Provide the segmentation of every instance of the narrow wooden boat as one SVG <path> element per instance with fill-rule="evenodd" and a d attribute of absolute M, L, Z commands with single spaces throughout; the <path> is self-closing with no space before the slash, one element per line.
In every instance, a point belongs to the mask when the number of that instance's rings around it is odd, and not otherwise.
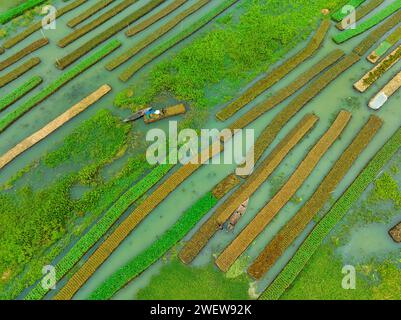
<path fill-rule="evenodd" d="M 389 232 L 389 233 L 393 240 L 397 243 L 401 243 L 401 221 L 399 224 L 392 228 Z"/>
<path fill-rule="evenodd" d="M 247 209 L 249 201 L 249 199 L 248 199 L 244 201 L 239 207 L 232 215 L 229 219 L 229 221 L 227 227 L 227 231 L 231 231 L 233 230 L 240 219 L 245 213 Z"/>
<path fill-rule="evenodd" d="M 147 113 L 145 112 L 149 112 L 152 108 L 146 108 L 141 110 L 140 110 L 136 112 L 131 116 L 123 120 L 123 122 L 128 123 L 128 122 L 132 122 L 137 120 L 144 116 Z"/>

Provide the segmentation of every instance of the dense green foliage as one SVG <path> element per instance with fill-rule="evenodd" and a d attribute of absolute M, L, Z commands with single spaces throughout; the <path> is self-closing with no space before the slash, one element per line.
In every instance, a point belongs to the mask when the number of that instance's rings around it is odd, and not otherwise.
<path fill-rule="evenodd" d="M 227 278 L 222 272 L 217 271 L 215 267 L 211 264 L 200 268 L 186 266 L 176 259 L 167 264 L 161 269 L 160 273 L 152 278 L 148 286 L 139 291 L 136 298 L 140 300 L 248 300 L 249 280 L 244 274 L 232 279 Z"/>
<path fill-rule="evenodd" d="M 319 247 L 329 233 L 350 209 L 355 202 L 360 198 L 364 191 L 377 176 L 385 165 L 398 150 L 401 143 L 401 128 L 396 133 L 384 146 L 369 163 L 352 184 L 334 205 L 330 210 L 315 227 L 302 244 L 294 256 L 277 277 L 261 296 L 261 299 L 273 300 L 278 299 L 293 282 Z"/>
<path fill-rule="evenodd" d="M 355 29 L 348 29 L 334 36 L 333 39 L 336 43 L 340 44 L 364 32 L 378 24 L 401 8 L 401 0 L 395 0 L 395 1 L 382 10 L 378 13 L 370 18 L 358 24 Z"/>
<path fill-rule="evenodd" d="M 36 87 L 41 83 L 42 83 L 42 78 L 38 76 L 34 76 L 19 87 L 17 88 L 0 99 L 0 111 L 2 111 L 14 103 Z"/>
<path fill-rule="evenodd" d="M 95 116 L 84 122 L 67 137 L 66 142 L 43 157 L 39 163 L 29 167 L 29 171 L 21 173 L 27 182 L 19 185 L 20 175 L 0 195 L 0 222 L 1 226 L 0 239 L 3 245 L 0 254 L 0 274 L 4 277 L 0 285 L 0 298 L 13 298 L 41 277 L 41 268 L 45 265 L 51 263 L 54 258 L 89 226 L 120 197 L 122 193 L 126 190 L 148 170 L 149 166 L 142 155 L 128 159 L 121 170 L 112 175 L 107 182 L 102 176 L 100 170 L 121 155 L 121 150 L 126 150 L 129 139 L 129 125 L 123 124 L 107 110 L 101 110 Z M 77 198 L 72 195 L 73 187 L 86 185 L 91 187 Z M 40 188 L 41 181 L 56 174 L 57 179 L 51 179 Z M 98 145 L 100 140 L 104 146 Z M 68 159 L 62 163 L 60 159 Z"/>
<path fill-rule="evenodd" d="M 179 220 L 155 242 L 148 248 L 115 272 L 91 294 L 90 299 L 109 299 L 120 289 L 130 281 L 141 273 L 154 263 L 161 257 L 188 233 L 202 217 L 212 209 L 216 204 L 218 200 L 214 197 L 212 193 L 209 192 L 196 202 L 191 208 L 187 210 Z"/>
<path fill-rule="evenodd" d="M 62 87 L 102 59 L 120 46 L 121 44 L 118 40 L 113 40 L 89 57 L 83 60 L 72 68 L 66 72 L 60 77 L 37 94 L 21 105 L 17 108 L 0 119 L 0 132 L 2 132 L 23 115 Z"/>
<path fill-rule="evenodd" d="M 19 5 L 16 7 L 10 9 L 5 12 L 0 14 L 0 24 L 4 24 L 16 17 L 21 15 L 26 11 L 31 9 L 34 7 L 39 5 L 43 3 L 48 0 L 28 0 L 23 3 Z"/>
<path fill-rule="evenodd" d="M 151 69 L 147 84 L 142 81 L 134 84 L 116 97 L 115 104 L 122 107 L 129 107 L 136 109 L 153 102 L 160 93 L 166 92 L 178 99 L 191 103 L 193 107 L 186 117 L 185 125 L 189 127 L 198 127 L 204 122 L 207 115 L 206 109 L 228 101 L 243 87 L 259 74 L 268 70 L 270 66 L 301 41 L 306 39 L 312 31 L 316 29 L 322 8 L 336 8 L 346 2 L 341 0 L 320 0 L 306 1 L 273 0 L 271 1 L 249 1 L 239 4 L 216 20 L 212 29 L 182 49 L 174 56 L 164 60 Z M 136 93 L 130 97 L 130 92 Z"/>

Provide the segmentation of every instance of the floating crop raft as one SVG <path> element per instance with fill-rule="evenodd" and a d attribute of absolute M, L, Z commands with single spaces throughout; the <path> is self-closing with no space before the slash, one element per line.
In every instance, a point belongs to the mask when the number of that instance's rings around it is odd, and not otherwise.
<path fill-rule="evenodd" d="M 387 51 L 401 39 L 401 25 L 393 32 L 380 44 L 378 48 L 373 51 L 368 57 L 368 60 L 373 63 L 376 63 Z"/>
<path fill-rule="evenodd" d="M 0 24 L 4 24 L 19 16 L 23 15 L 25 12 L 47 1 L 45 0 L 27 0 L 21 4 L 4 12 L 0 14 Z"/>
<path fill-rule="evenodd" d="M 152 111 L 150 111 L 144 115 L 144 122 L 147 124 L 155 122 L 171 117 L 178 115 L 183 114 L 187 111 L 184 104 L 180 104 L 173 106 L 164 108 L 160 110 Z"/>
<path fill-rule="evenodd" d="M 332 19 L 338 22 L 346 18 L 349 13 L 343 10 L 343 6 L 341 9 L 332 14 Z M 353 8 L 357 8 L 367 0 L 350 0 L 346 5 L 353 7 Z"/>
<path fill-rule="evenodd" d="M 374 83 L 386 72 L 393 66 L 401 59 L 401 45 L 370 71 L 363 76 L 359 81 L 354 84 L 354 86 L 359 92 L 364 92 Z"/>
<path fill-rule="evenodd" d="M 21 76 L 39 64 L 40 64 L 41 60 L 40 58 L 36 57 L 30 59 L 24 63 L 0 78 L 0 88 L 19 78 Z"/>
<path fill-rule="evenodd" d="M 111 87 L 107 85 L 104 85 L 87 97 L 72 107 L 67 111 L 49 123 L 44 127 L 27 138 L 14 147 L 5 154 L 0 157 L 0 169 L 1 169 L 22 153 L 30 148 L 42 140 L 62 126 L 64 124 L 85 110 L 101 98 L 106 94 L 111 91 Z"/>
<path fill-rule="evenodd" d="M 114 2 L 116 0 L 101 0 L 84 12 L 70 20 L 67 24 L 68 26 L 72 28 L 76 26 L 86 20 Z"/>
<path fill-rule="evenodd" d="M 307 203 L 296 213 L 284 227 L 280 230 L 248 269 L 249 274 L 259 280 L 274 264 L 284 253 L 318 213 L 329 199 L 332 193 L 347 173 L 356 160 L 380 129 L 383 123 L 381 119 L 373 115 L 336 162 Z"/>
<path fill-rule="evenodd" d="M 400 243 L 401 243 L 401 222 L 389 231 L 390 236 L 392 237 L 395 242 Z"/>
<path fill-rule="evenodd" d="M 369 107 L 375 110 L 380 109 L 388 100 L 393 94 L 401 88 L 401 72 L 400 72 L 391 80 L 385 85 L 383 89 L 378 92 L 370 101 L 369 103 Z"/>

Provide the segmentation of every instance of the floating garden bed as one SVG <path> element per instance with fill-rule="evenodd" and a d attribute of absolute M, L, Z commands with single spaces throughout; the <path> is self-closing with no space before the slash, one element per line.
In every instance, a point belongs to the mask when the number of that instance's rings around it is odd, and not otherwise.
<path fill-rule="evenodd" d="M 390 34 L 379 46 L 379 47 L 372 52 L 368 57 L 368 60 L 372 63 L 376 63 L 387 51 L 401 39 L 401 24 L 397 29 Z"/>
<path fill-rule="evenodd" d="M 70 20 L 67 24 L 70 28 L 74 28 L 74 27 L 88 19 L 100 11 L 108 6 L 116 0 L 102 0 L 97 3 L 82 13 Z"/>
<path fill-rule="evenodd" d="M 111 91 L 111 87 L 107 85 L 104 85 L 87 97 L 58 117 L 49 123 L 41 129 L 22 141 L 10 150 L 0 157 L 0 169 L 1 169 L 25 151 L 42 140 L 55 131 L 67 122 L 85 110 L 101 98 L 106 94 Z M 35 80 L 40 82 L 42 81 L 40 77 L 37 77 L 32 79 L 35 84 Z"/>
<path fill-rule="evenodd" d="M 308 114 L 296 126 L 278 145 L 271 153 L 252 174 L 241 187 L 232 194 L 228 198 L 223 204 L 219 206 L 214 214 L 205 222 L 184 247 L 179 254 L 180 259 L 185 263 L 190 263 L 199 253 L 218 229 L 232 214 L 237 208 L 257 190 L 278 166 L 281 162 L 288 154 L 314 126 L 319 119 L 314 115 Z"/>
<path fill-rule="evenodd" d="M 347 17 L 348 14 L 343 12 L 343 7 L 340 9 L 332 14 L 332 19 L 338 22 L 343 20 L 343 19 Z M 355 9 L 357 8 L 367 0 L 350 0 L 346 5 L 354 7 Z"/>
<path fill-rule="evenodd" d="M 2 98 L 0 100 L 0 111 L 4 110 L 13 104 L 17 101 L 35 88 L 40 84 L 42 83 L 42 78 L 38 76 L 34 76 L 19 87 Z"/>
<path fill-rule="evenodd" d="M 400 72 L 386 84 L 369 102 L 369 107 L 376 110 L 381 108 L 388 100 L 393 94 L 401 88 L 401 72 Z"/>
<path fill-rule="evenodd" d="M 322 158 L 333 144 L 338 138 L 348 124 L 351 118 L 351 113 L 346 111 L 341 111 L 332 125 L 309 152 L 285 184 L 274 196 L 267 204 L 264 208 L 262 208 L 252 220 L 241 232 L 224 250 L 215 261 L 216 265 L 223 271 L 227 272 L 228 270 L 237 259 L 266 227 L 294 195 L 310 175 Z"/>
<path fill-rule="evenodd" d="M 130 213 L 126 219 L 113 231 L 76 272 L 71 277 L 65 285 L 57 294 L 54 298 L 64 300 L 71 299 L 78 290 L 121 243 L 137 226 L 143 220 L 167 197 L 183 182 L 202 166 L 203 162 L 221 152 L 221 147 L 217 152 L 212 148 L 210 149 L 216 152 L 211 153 L 207 150 L 207 156 L 201 152 L 199 159 L 205 160 L 196 164 L 190 163 L 182 166 L 176 171 L 161 185 Z"/>
<path fill-rule="evenodd" d="M 119 4 L 92 21 L 78 29 L 77 29 L 62 39 L 57 43 L 59 47 L 63 48 L 67 46 L 76 40 L 82 37 L 93 30 L 114 17 L 115 16 L 120 13 L 124 10 L 138 1 L 139 0 L 125 0 Z"/>
<path fill-rule="evenodd" d="M 57 61 L 56 66 L 60 69 L 64 69 L 73 63 L 96 47 L 122 30 L 142 17 L 148 13 L 163 2 L 163 0 L 153 0 L 148 3 L 128 16 L 124 18 L 111 27 L 102 32 L 98 35 L 94 37 L 78 48 L 69 54 L 62 58 Z"/>
<path fill-rule="evenodd" d="M 311 57 L 320 47 L 330 27 L 330 21 L 326 18 L 321 24 L 315 35 L 312 38 L 307 46 L 302 50 L 275 69 L 245 91 L 240 97 L 236 99 L 216 114 L 217 120 L 224 121 L 228 119 L 250 102 L 262 93 L 278 82 L 307 59 Z"/>
<path fill-rule="evenodd" d="M 8 58 L 0 62 L 0 71 L 1 71 L 8 67 L 17 62 L 26 56 L 34 52 L 49 43 L 49 40 L 46 38 L 42 38 L 36 41 L 35 41 L 26 47 L 20 50 L 16 53 Z"/>
<path fill-rule="evenodd" d="M 331 66 L 346 54 L 340 49 L 335 49 L 306 71 L 287 86 L 279 90 L 273 95 L 250 110 L 233 123 L 228 128 L 232 130 L 244 128 L 254 121 L 259 117 L 279 104 L 302 88 L 327 68 Z"/>
<path fill-rule="evenodd" d="M 157 261 L 169 250 L 175 245 L 213 208 L 218 202 L 220 198 L 216 197 L 214 191 L 209 191 L 181 216 L 177 222 L 170 228 L 155 242 L 141 253 L 115 272 L 108 278 L 91 294 L 90 299 L 98 300 L 110 299 L 113 295 Z M 235 177 L 236 184 L 229 184 L 225 183 L 225 178 L 222 182 L 223 185 L 218 185 L 215 187 L 225 192 L 219 194 L 223 196 L 236 186 L 239 181 L 233 174 L 228 178 Z"/>
<path fill-rule="evenodd" d="M 275 279 L 263 293 L 259 298 L 265 300 L 276 300 L 280 298 L 285 291 L 293 282 L 330 232 L 351 208 L 354 203 L 361 197 L 365 189 L 375 180 L 382 169 L 394 155 L 398 151 L 401 144 L 401 127 L 386 143 L 381 149 L 373 158 L 350 186 L 343 194 L 330 210 L 314 228 L 289 262 Z"/>
<path fill-rule="evenodd" d="M 161 27 L 154 31 L 148 36 L 122 54 L 111 61 L 106 65 L 106 69 L 110 71 L 113 70 L 123 64 L 156 41 L 171 30 L 186 18 L 210 2 L 210 0 L 198 0 L 195 4 L 191 6 L 187 9 L 180 13 Z"/>
<path fill-rule="evenodd" d="M 334 36 L 333 40 L 338 44 L 342 43 L 370 29 L 380 23 L 387 18 L 392 15 L 398 10 L 401 9 L 401 0 L 396 0 L 374 16 L 358 24 L 355 29 L 348 29 Z"/>
<path fill-rule="evenodd" d="M 176 0 L 170 4 L 153 15 L 134 26 L 127 30 L 125 33 L 128 37 L 132 37 L 141 32 L 150 26 L 171 13 L 188 1 L 184 0 Z"/>
<path fill-rule="evenodd" d="M 268 244 L 249 268 L 248 273 L 254 278 L 259 279 L 265 274 L 284 253 L 324 206 L 330 198 L 332 193 L 348 172 L 359 156 L 363 152 L 382 126 L 384 122 L 376 116 L 371 116 L 367 123 L 363 127 L 333 166 L 330 171 L 325 177 L 315 192 L 307 202 L 275 236 L 272 241 Z"/>
<path fill-rule="evenodd" d="M 203 17 L 199 20 L 174 37 L 166 42 L 162 44 L 153 50 L 137 60 L 134 64 L 127 68 L 119 77 L 121 81 L 125 82 L 129 80 L 132 76 L 146 65 L 158 57 L 171 48 L 187 38 L 199 30 L 216 17 L 240 0 L 226 0 L 217 7 L 209 12 Z"/>
<path fill-rule="evenodd" d="M 91 56 L 82 61 L 73 68 L 66 72 L 59 78 L 55 81 L 49 85 L 40 92 L 34 96 L 7 115 L 0 119 L 0 132 L 3 132 L 5 130 L 14 122 L 37 105 L 43 101 L 62 87 L 95 64 L 115 50 L 122 44 L 117 40 L 113 40 L 100 49 L 95 53 Z"/>
<path fill-rule="evenodd" d="M 25 30 L 13 37 L 4 42 L 3 46 L 5 47 L 3 48 L 9 49 L 21 42 L 35 32 L 41 29 L 42 27 L 42 21 L 39 21 L 32 24 L 25 29 Z M 55 17 L 59 18 L 65 14 L 73 10 L 79 6 L 87 2 L 89 0 L 76 0 L 58 10 Z"/>
<path fill-rule="evenodd" d="M 39 64 L 41 62 L 41 58 L 35 57 L 30 59 L 24 63 L 8 73 L 1 77 L 0 78 L 0 88 L 5 86 L 11 82 L 17 79 Z"/>
<path fill-rule="evenodd" d="M 17 17 L 22 15 L 27 11 L 47 1 L 48 0 L 27 0 L 19 5 L 4 12 L 5 13 L 0 13 L 0 24 L 4 24 L 8 22 Z"/>
<path fill-rule="evenodd" d="M 401 59 L 401 44 L 397 49 L 392 52 L 387 58 L 382 61 L 370 71 L 362 77 L 359 81 L 354 84 L 354 87 L 360 92 L 364 92 L 374 83 L 386 72 L 393 66 Z"/>
<path fill-rule="evenodd" d="M 370 0 L 367 4 L 360 7 L 356 10 L 356 22 L 359 21 L 365 17 L 382 4 L 383 4 L 384 0 Z M 342 21 L 335 26 L 340 30 L 342 31 L 344 30 Z M 345 18 L 341 19 L 342 20 Z"/>

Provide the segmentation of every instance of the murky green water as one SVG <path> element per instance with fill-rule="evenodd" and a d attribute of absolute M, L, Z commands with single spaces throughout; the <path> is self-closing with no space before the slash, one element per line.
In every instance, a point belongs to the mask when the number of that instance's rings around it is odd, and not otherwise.
<path fill-rule="evenodd" d="M 342 100 L 348 97 L 359 97 L 361 104 L 360 108 L 352 110 L 353 118 L 341 138 L 322 159 L 314 171 L 296 194 L 305 200 L 301 204 L 288 203 L 247 251 L 247 255 L 255 257 L 280 229 L 312 194 L 316 186 L 328 172 L 331 166 L 371 114 L 378 114 L 385 122 L 383 128 L 355 164 L 332 196 L 338 197 L 353 180 L 359 172 L 401 124 L 400 113 L 400 105 L 401 93 L 399 92 L 377 113 L 367 108 L 367 101 L 401 68 L 401 62 L 394 67 L 363 95 L 353 90 L 352 84 L 373 66 L 363 59 L 340 77 L 292 119 L 264 154 L 268 154 L 281 138 L 307 113 L 313 112 L 319 116 L 320 120 L 313 132 L 297 146 L 273 174 L 289 176 L 316 141 L 327 129 L 334 116 L 343 107 Z M 115 109 L 112 105 L 114 95 L 126 86 L 116 78 L 125 65 L 110 73 L 103 68 L 106 63 L 140 38 L 128 39 L 121 33 L 116 37 L 123 41 L 123 47 L 66 86 L 15 123 L 12 127 L 2 134 L 0 146 L 0 153 L 3 153 L 23 138 L 34 132 L 105 82 L 113 86 L 113 93 L 108 95 L 95 105 L 10 164 L 1 173 L 0 182 L 4 182 L 16 172 L 43 154 L 70 133 L 73 128 L 102 108 L 107 108 L 122 116 L 127 115 L 127 111 Z M 203 167 L 178 188 L 142 223 L 130 235 L 98 270 L 88 282 L 78 293 L 75 298 L 84 298 L 113 272 L 144 249 L 173 224 L 184 211 L 215 184 L 234 169 L 234 165 L 209 165 Z M 3 89 L 1 94 L 8 92 L 25 81 L 28 76 L 39 74 L 45 76 L 45 85 L 63 73 L 54 67 L 55 58 L 63 56 L 89 39 L 95 34 L 114 24 L 122 15 L 115 17 L 92 33 L 80 39 L 65 49 L 58 48 L 55 43 L 69 31 L 65 24 L 78 11 L 91 6 L 92 1 L 58 20 L 58 28 L 56 32 L 47 31 L 45 35 L 50 38 L 51 44 L 39 52 L 44 63 L 30 71 L 28 75 Z M 237 226 L 234 233 L 221 232 L 213 238 L 199 257 L 194 261 L 194 265 L 202 265 L 211 261 L 213 254 L 220 252 L 269 200 L 271 187 L 268 180 L 252 197 L 246 214 Z M 235 116 L 238 118 L 268 95 L 289 83 L 337 46 L 328 38 L 319 53 L 241 111 Z M 390 248 L 393 246 L 390 239 L 382 236 L 378 226 L 372 225 L 355 235 L 345 250 L 346 254 L 353 255 L 368 238 L 371 243 Z M 122 299 L 133 299 L 137 291 L 148 283 L 152 275 L 156 274 L 163 263 L 159 261 L 117 294 L 115 298 Z M 288 260 L 313 225 L 310 225 L 305 232 L 258 284 L 259 291 L 263 289 L 275 276 Z M 252 126 L 257 135 L 280 110 L 288 104 L 288 100 L 258 119 Z M 172 35 L 211 8 L 218 1 L 213 1 L 211 5 L 201 10 L 168 35 Z M 340 47 L 348 53 L 367 35 L 362 35 Z M 36 33 L 12 50 L 1 56 L 1 59 L 38 38 L 40 34 Z M 216 122 L 212 111 L 207 127 L 223 128 L 227 124 Z M 141 77 L 157 60 L 135 76 L 135 81 L 140 81 Z M 144 36 L 166 21 L 163 19 L 144 34 Z M 137 123 L 137 128 L 144 131 L 148 129 L 143 124 Z M 287 56 L 290 56 L 306 44 L 302 43 Z M 129 9 L 130 13 L 144 1 L 141 1 Z M 376 246 L 369 248 L 374 255 Z M 165 128 L 166 123 L 162 123 L 158 126 Z M 333 26 L 331 33 L 337 32 Z M 174 49 L 184 46 L 185 42 Z M 215 111 L 222 107 L 216 106 Z"/>

